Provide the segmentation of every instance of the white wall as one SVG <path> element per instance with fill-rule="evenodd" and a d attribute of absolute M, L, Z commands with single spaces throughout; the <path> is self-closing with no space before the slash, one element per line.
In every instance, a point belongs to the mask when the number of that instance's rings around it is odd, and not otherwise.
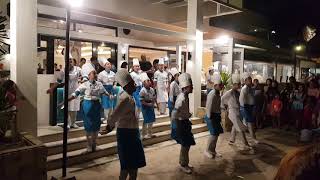
<path fill-rule="evenodd" d="M 38 127 L 41 126 L 47 126 L 49 125 L 50 111 L 50 94 L 49 96 L 46 92 L 50 87 L 50 82 L 55 82 L 55 80 L 54 75 L 52 75 L 38 74 L 37 79 L 37 106 L 38 112 L 37 110 Z"/>

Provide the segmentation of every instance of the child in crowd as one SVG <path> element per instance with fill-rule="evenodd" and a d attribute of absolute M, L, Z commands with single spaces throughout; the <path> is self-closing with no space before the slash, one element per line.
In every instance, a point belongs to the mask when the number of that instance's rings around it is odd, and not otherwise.
<path fill-rule="evenodd" d="M 306 102 L 303 109 L 303 118 L 301 122 L 301 129 L 307 129 L 309 130 L 313 128 L 313 117 L 312 119 L 313 113 L 313 109 L 314 105 L 313 101 L 313 97 L 310 97 L 310 96 L 306 98 Z"/>
<path fill-rule="evenodd" d="M 139 114 L 137 113 L 135 100 L 133 94 L 136 90 L 135 83 L 129 73 L 126 69 L 120 68 L 116 74 L 115 79 L 122 87 L 124 91 L 122 91 L 119 98 L 119 102 L 108 120 L 106 128 L 101 134 L 105 134 L 111 132 L 117 123 L 117 145 L 118 153 L 120 161 L 121 168 L 119 180 L 126 180 L 129 174 L 131 180 L 136 180 L 137 178 L 138 169 L 146 166 L 145 156 L 142 143 L 140 139 L 139 126 Z"/>
<path fill-rule="evenodd" d="M 221 157 L 222 155 L 216 152 L 216 145 L 218 140 L 219 134 L 223 133 L 223 129 L 221 125 L 221 98 L 220 94 L 221 86 L 221 77 L 219 73 L 214 73 L 213 76 L 213 84 L 214 84 L 213 88 L 209 93 L 207 96 L 206 107 L 206 113 L 205 120 L 211 136 L 209 138 L 207 148 L 204 152 L 205 156 L 206 156 L 210 159 L 217 157 Z"/>
<path fill-rule="evenodd" d="M 290 102 L 290 98 L 291 88 L 289 83 L 286 83 L 286 84 L 285 88 L 281 91 L 280 95 L 280 99 L 282 102 L 283 106 L 281 115 L 281 119 L 286 125 L 286 130 L 289 130 L 289 128 L 292 123 L 291 124 L 290 111 L 291 104 Z"/>
<path fill-rule="evenodd" d="M 190 146 L 195 145 L 195 141 L 192 132 L 192 124 L 189 119 L 192 115 L 189 109 L 189 99 L 188 95 L 193 92 L 193 87 L 192 80 L 190 74 L 184 73 L 179 76 L 179 85 L 183 91 L 178 95 L 175 105 L 175 107 L 172 113 L 172 122 L 173 126 L 171 134 L 171 137 L 176 140 L 178 144 L 181 144 L 180 159 L 179 161 L 180 165 L 180 169 L 184 172 L 188 174 L 192 173 L 192 168 L 189 164 L 189 154 Z"/>
<path fill-rule="evenodd" d="M 262 128 L 263 126 L 263 119 L 264 119 L 263 115 L 265 108 L 265 98 L 262 86 L 259 83 L 258 79 L 254 79 L 253 81 L 254 99 L 255 102 L 254 113 L 256 123 L 256 127 L 258 128 Z"/>
<path fill-rule="evenodd" d="M 172 81 L 170 85 L 169 96 L 168 109 L 169 107 L 169 115 L 171 118 L 171 114 L 175 104 L 175 102 L 177 98 L 177 97 L 180 93 L 181 92 L 178 81 L 178 78 L 180 74 L 178 70 L 176 68 L 172 68 L 170 73 L 171 73 L 173 77 L 172 76 Z"/>
<path fill-rule="evenodd" d="M 272 100 L 271 105 L 271 112 L 270 114 L 272 118 L 272 123 L 274 128 L 277 127 L 277 128 L 281 128 L 281 121 L 280 123 L 281 112 L 283 107 L 282 100 L 281 102 L 279 94 L 276 94 L 274 99 Z"/>
<path fill-rule="evenodd" d="M 152 134 L 152 128 L 153 124 L 155 121 L 155 117 L 154 106 L 156 98 L 154 89 L 151 86 L 151 82 L 147 74 L 146 73 L 142 73 L 141 75 L 141 79 L 143 83 L 143 87 L 140 92 L 140 99 L 142 106 L 142 112 L 144 120 L 143 122 L 142 133 L 142 139 L 155 137 Z"/>
<path fill-rule="evenodd" d="M 301 123 L 303 115 L 304 103 L 303 105 L 305 97 L 304 86 L 303 84 L 299 84 L 298 86 L 298 90 L 294 90 L 292 94 L 291 93 L 292 108 L 291 106 L 292 112 L 292 114 L 295 120 L 296 128 L 299 129 L 301 128 Z"/>

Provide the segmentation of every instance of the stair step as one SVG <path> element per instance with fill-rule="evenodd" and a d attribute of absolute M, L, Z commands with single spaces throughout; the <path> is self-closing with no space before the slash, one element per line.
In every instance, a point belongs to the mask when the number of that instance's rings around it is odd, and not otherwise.
<path fill-rule="evenodd" d="M 112 155 L 117 153 L 117 143 L 115 142 L 110 142 L 110 143 L 99 145 L 100 150 L 97 151 L 92 153 L 82 153 L 86 151 L 86 148 L 80 149 L 74 151 L 68 152 L 68 166 L 79 164 L 99 158 L 106 156 Z M 158 133 L 155 133 L 156 137 L 154 138 L 144 140 L 143 143 L 144 146 L 148 146 L 151 145 L 170 140 L 171 138 L 171 132 L 172 131 L 168 130 L 167 131 L 163 131 Z M 62 154 L 55 154 L 57 155 L 48 156 L 47 161 L 47 169 L 50 170 L 61 168 L 62 164 Z M 207 127 L 206 124 L 202 123 L 203 124 L 199 124 L 193 125 L 193 127 L 192 132 L 195 134 L 207 131 Z"/>
<path fill-rule="evenodd" d="M 68 139 L 68 151 L 74 151 L 76 150 L 85 148 L 87 145 L 87 141 L 85 136 L 81 137 Z M 62 153 L 62 141 L 54 141 L 56 142 L 44 143 L 46 144 L 44 145 L 48 147 L 48 156 L 52 155 Z M 116 131 L 114 131 L 106 135 L 99 135 L 97 140 L 97 144 L 100 145 L 108 143 L 115 142 L 116 140 Z M 158 133 L 164 131 L 170 130 L 170 126 L 171 122 L 167 121 L 168 122 L 162 122 L 154 124 L 153 129 L 153 133 Z M 191 119 L 191 121 L 194 125 L 198 124 L 203 123 L 203 120 L 199 118 L 195 118 Z"/>
<path fill-rule="evenodd" d="M 42 141 L 40 142 L 47 143 L 57 141 L 59 141 L 63 139 L 63 128 L 55 126 L 49 127 L 50 129 L 55 132 L 47 134 L 43 133 L 44 134 L 37 137 Z M 80 127 L 76 129 L 70 129 L 68 133 L 68 139 L 71 139 L 80 137 L 85 136 L 85 134 L 84 127 Z M 170 117 L 168 116 L 160 116 L 156 118 L 156 123 L 158 123 L 170 121 Z M 106 125 L 107 124 L 101 124 L 101 129 L 104 129 Z M 141 120 L 140 119 L 139 124 L 142 125 L 143 121 Z"/>

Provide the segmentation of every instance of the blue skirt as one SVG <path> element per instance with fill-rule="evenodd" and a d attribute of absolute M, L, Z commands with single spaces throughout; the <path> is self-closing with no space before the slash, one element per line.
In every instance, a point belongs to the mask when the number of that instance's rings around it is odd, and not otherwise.
<path fill-rule="evenodd" d="M 252 105 L 244 105 L 244 107 L 241 106 L 240 108 L 240 112 L 243 119 L 244 118 L 246 122 L 252 123 L 255 122 L 255 117 L 254 119 L 253 114 L 254 106 Z"/>
<path fill-rule="evenodd" d="M 141 102 L 140 101 L 140 92 L 142 88 L 141 86 L 136 86 L 136 90 L 133 94 L 133 96 L 135 100 L 136 106 L 137 108 L 141 108 L 142 106 Z"/>
<path fill-rule="evenodd" d="M 136 169 L 146 166 L 146 163 L 144 151 L 142 143 L 140 139 L 140 136 L 139 129 L 138 129 L 117 128 L 117 145 L 119 160 L 120 160 L 121 170 Z"/>
<path fill-rule="evenodd" d="M 103 95 L 101 99 L 102 101 L 102 106 L 104 109 L 108 109 L 113 108 L 115 103 L 114 100 L 110 100 L 109 96 Z M 104 87 L 109 94 L 114 95 L 113 86 L 111 85 L 104 85 Z"/>
<path fill-rule="evenodd" d="M 171 131 L 171 138 L 175 140 L 176 140 L 177 143 L 180 144 L 185 147 L 189 147 L 196 144 L 191 129 L 192 131 L 192 124 L 189 119 L 185 119 L 187 120 L 172 120 Z"/>
<path fill-rule="evenodd" d="M 83 100 L 82 106 L 83 108 L 83 115 L 84 127 L 87 132 L 96 132 L 100 130 L 101 120 L 101 116 L 100 112 L 101 108 L 101 105 L 99 101 Z"/>
<path fill-rule="evenodd" d="M 152 107 L 142 105 L 142 109 L 141 109 L 143 116 L 144 120 L 144 124 L 152 123 L 155 122 L 155 115 L 154 108 Z"/>
<path fill-rule="evenodd" d="M 210 135 L 218 136 L 223 133 L 223 129 L 221 125 L 221 114 L 219 113 L 214 113 L 211 116 L 211 120 L 206 114 L 205 118 L 205 121 L 207 125 Z"/>

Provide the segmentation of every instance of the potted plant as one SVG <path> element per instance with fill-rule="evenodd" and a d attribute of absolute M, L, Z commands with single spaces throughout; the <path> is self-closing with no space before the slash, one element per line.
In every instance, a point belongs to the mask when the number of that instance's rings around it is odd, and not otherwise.
<path fill-rule="evenodd" d="M 225 71 L 223 71 L 220 73 L 221 77 L 221 81 L 223 85 L 223 87 L 222 94 L 223 94 L 227 91 L 231 89 L 232 85 L 231 78 L 231 74 Z M 223 125 L 225 130 L 229 132 L 231 131 L 233 123 L 232 125 L 232 123 L 228 117 L 228 112 L 226 111 L 224 112 L 222 112 Z"/>

